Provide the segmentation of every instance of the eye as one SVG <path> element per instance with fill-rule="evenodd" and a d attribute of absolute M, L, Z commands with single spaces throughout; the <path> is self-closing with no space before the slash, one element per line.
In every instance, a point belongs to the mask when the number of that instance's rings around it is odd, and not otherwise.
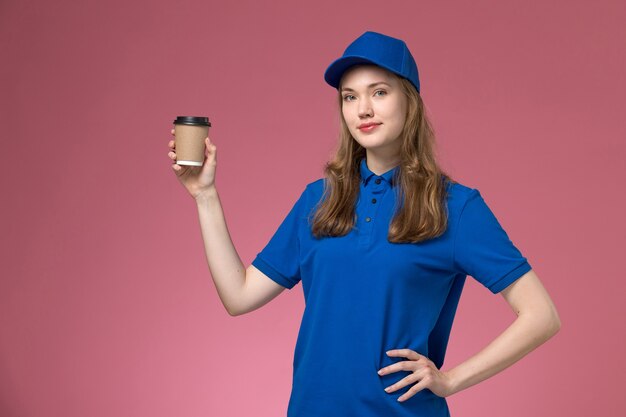
<path fill-rule="evenodd" d="M 351 95 L 345 95 L 343 98 L 344 101 L 352 101 L 347 99 L 349 98 L 347 97 L 354 97 Z"/>
<path fill-rule="evenodd" d="M 375 93 L 375 94 L 379 93 L 383 93 L 383 95 L 385 95 L 388 93 L 384 90 L 377 90 Z"/>

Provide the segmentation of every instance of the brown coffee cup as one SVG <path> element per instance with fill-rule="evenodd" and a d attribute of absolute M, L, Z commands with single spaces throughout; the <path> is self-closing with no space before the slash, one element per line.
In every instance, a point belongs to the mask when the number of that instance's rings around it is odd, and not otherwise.
<path fill-rule="evenodd" d="M 205 139 L 208 135 L 208 130 L 211 125 L 209 121 L 208 117 L 186 116 L 179 116 L 174 120 L 176 164 L 181 165 L 202 166 L 205 158 Z"/>

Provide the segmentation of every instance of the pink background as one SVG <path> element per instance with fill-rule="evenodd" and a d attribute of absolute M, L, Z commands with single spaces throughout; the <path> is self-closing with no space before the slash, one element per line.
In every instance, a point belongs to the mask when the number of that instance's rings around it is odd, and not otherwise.
<path fill-rule="evenodd" d="M 479 189 L 513 241 L 528 258 L 554 300 L 564 326 L 554 338 L 500 374 L 447 398 L 453 416 L 624 416 L 625 279 L 618 265 L 626 246 L 624 186 L 625 175 L 626 7 L 623 1 L 462 2 L 370 1 L 263 2 L 11 1 L 0 4 L 1 112 L 3 154 L 0 305 L 0 415 L 4 417 L 75 416 L 284 416 L 290 392 L 293 351 L 303 307 L 301 284 L 252 314 L 231 318 L 220 302 L 208 271 L 194 202 L 176 179 L 166 152 L 172 120 L 178 115 L 209 115 L 213 124 L 210 137 L 218 146 L 217 183 L 233 241 L 246 267 L 264 246 L 307 182 L 318 179 L 337 139 L 338 121 L 334 90 L 323 82 L 323 70 L 359 34 L 370 29 L 405 39 L 419 64 L 424 99 L 438 134 L 441 165 L 461 183 Z M 444 371 L 475 354 L 515 319 L 507 303 L 469 277 L 453 328 Z"/>

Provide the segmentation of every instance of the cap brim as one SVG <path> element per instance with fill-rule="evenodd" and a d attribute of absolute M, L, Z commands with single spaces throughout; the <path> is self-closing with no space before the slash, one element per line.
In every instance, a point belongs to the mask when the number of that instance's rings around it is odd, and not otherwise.
<path fill-rule="evenodd" d="M 333 61 L 325 71 L 324 76 L 325 81 L 334 88 L 339 88 L 339 83 L 344 72 L 350 67 L 359 64 L 371 64 L 384 67 L 368 58 L 357 56 L 344 56 Z"/>

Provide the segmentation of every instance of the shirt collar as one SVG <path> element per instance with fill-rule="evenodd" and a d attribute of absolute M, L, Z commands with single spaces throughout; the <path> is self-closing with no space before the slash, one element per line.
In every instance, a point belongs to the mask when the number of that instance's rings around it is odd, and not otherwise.
<path fill-rule="evenodd" d="M 391 185 L 393 185 L 393 179 L 395 172 L 399 169 L 399 165 L 387 171 L 379 176 L 373 172 L 369 169 L 366 162 L 366 158 L 362 158 L 360 162 L 360 170 L 361 180 L 366 186 L 373 177 L 381 177 Z"/>

